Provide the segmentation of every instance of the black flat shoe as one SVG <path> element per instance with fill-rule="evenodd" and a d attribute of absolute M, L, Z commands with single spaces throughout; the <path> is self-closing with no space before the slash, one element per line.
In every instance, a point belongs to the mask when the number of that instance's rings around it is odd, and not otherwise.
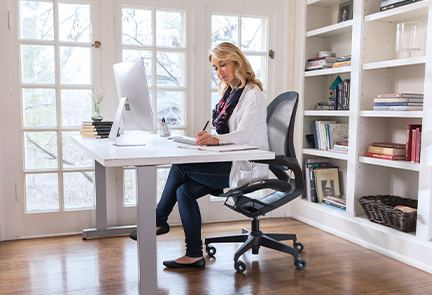
<path fill-rule="evenodd" d="M 164 261 L 163 264 L 168 268 L 197 268 L 204 269 L 205 267 L 205 259 L 203 258 L 193 263 L 188 264 L 180 263 L 175 262 L 174 260 L 170 261 Z"/>
<path fill-rule="evenodd" d="M 168 233 L 170 231 L 170 227 L 168 223 L 164 223 L 161 227 L 156 233 L 156 235 L 160 235 Z M 130 234 L 130 238 L 136 241 L 137 239 L 137 231 L 135 230 Z"/>

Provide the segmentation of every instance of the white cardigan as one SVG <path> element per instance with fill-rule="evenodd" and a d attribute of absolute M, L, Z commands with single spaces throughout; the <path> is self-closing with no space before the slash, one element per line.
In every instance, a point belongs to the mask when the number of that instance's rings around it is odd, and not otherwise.
<path fill-rule="evenodd" d="M 253 84 L 247 84 L 244 89 L 237 105 L 228 121 L 230 132 L 226 134 L 219 135 L 215 135 L 221 144 L 231 142 L 237 144 L 245 144 L 258 147 L 259 149 L 268 150 L 269 148 L 266 119 L 267 115 L 267 110 L 265 97 L 259 87 Z M 269 173 L 269 169 L 267 164 L 258 164 L 247 161 L 234 161 L 231 168 L 229 182 L 231 187 L 235 187 L 243 185 L 259 179 L 267 178 Z"/>

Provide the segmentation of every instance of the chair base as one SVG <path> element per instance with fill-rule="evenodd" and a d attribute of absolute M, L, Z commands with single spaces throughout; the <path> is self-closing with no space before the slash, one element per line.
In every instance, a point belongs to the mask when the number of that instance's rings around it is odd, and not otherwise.
<path fill-rule="evenodd" d="M 243 244 L 236 252 L 234 256 L 235 268 L 239 271 L 236 266 L 239 259 L 247 250 L 252 249 L 252 254 L 258 254 L 261 246 L 287 253 L 291 255 L 295 258 L 295 264 L 297 268 L 302 269 L 301 265 L 305 265 L 305 261 L 299 257 L 299 253 L 303 250 L 303 245 L 299 242 L 298 242 L 295 234 L 271 233 L 264 233 L 260 231 L 258 218 L 253 218 L 252 223 L 251 230 L 242 228 L 242 234 L 207 238 L 205 239 L 206 251 L 212 257 L 216 251 L 214 247 L 210 247 L 209 244 L 216 243 L 234 243 L 242 242 Z M 293 248 L 278 241 L 293 240 Z M 243 270 L 239 272 L 244 272 L 244 268 Z M 297 265 L 300 264 L 300 267 Z"/>

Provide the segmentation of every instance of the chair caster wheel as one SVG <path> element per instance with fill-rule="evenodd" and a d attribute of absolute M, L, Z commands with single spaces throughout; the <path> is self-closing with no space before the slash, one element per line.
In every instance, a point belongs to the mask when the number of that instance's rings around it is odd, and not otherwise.
<path fill-rule="evenodd" d="M 216 248 L 212 246 L 206 246 L 206 250 L 207 254 L 211 257 L 214 257 L 216 253 Z"/>
<path fill-rule="evenodd" d="M 299 254 L 300 253 L 303 251 L 304 247 L 302 243 L 297 241 L 295 242 L 294 243 L 294 248 L 296 248 Z"/>
<path fill-rule="evenodd" d="M 301 270 L 305 268 L 306 266 L 306 262 L 305 260 L 301 258 L 297 258 L 295 261 L 295 263 L 294 263 L 297 269 Z"/>
<path fill-rule="evenodd" d="M 246 270 L 246 264 L 240 260 L 239 260 L 234 263 L 234 268 L 235 268 L 237 272 L 242 273 Z"/>

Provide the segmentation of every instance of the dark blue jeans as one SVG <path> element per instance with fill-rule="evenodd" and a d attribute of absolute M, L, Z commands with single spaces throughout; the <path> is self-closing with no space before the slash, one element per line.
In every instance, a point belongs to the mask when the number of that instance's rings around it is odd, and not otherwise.
<path fill-rule="evenodd" d="M 199 206 L 196 200 L 201 197 L 213 191 L 220 191 L 229 186 L 229 176 L 232 162 L 217 162 L 215 163 L 174 164 L 171 168 L 160 201 L 157 206 L 156 211 L 156 226 L 160 226 L 167 222 L 168 217 L 177 201 L 185 236 L 186 248 L 186 256 L 193 257 L 203 257 L 201 234 L 201 218 Z"/>

